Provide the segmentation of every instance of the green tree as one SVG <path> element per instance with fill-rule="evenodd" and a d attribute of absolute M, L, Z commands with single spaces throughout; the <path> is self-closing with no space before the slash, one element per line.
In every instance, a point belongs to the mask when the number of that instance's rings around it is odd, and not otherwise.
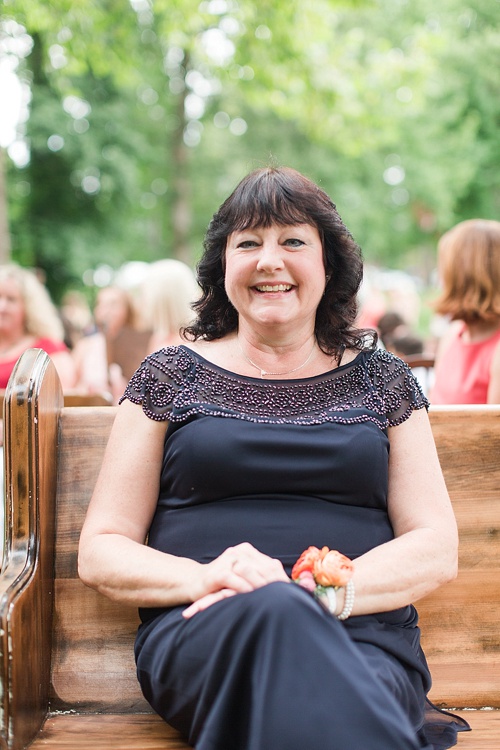
<path fill-rule="evenodd" d="M 191 263 L 197 258 L 206 224 L 217 205 L 250 168 L 273 161 L 297 167 L 321 183 L 334 198 L 368 260 L 427 273 L 433 268 L 436 237 L 454 222 L 472 215 L 497 217 L 499 206 L 499 101 L 495 62 L 499 54 L 498 9 L 488 0 L 477 0 L 472 10 L 465 0 L 420 1 L 382 0 L 368 4 L 320 0 L 309 5 L 298 0 L 238 3 L 229 0 L 131 0 L 130 7 L 119 0 L 97 2 L 54 0 L 49 8 L 40 0 L 4 2 L 4 18 L 24 25 L 33 40 L 33 51 L 19 69 L 33 92 L 27 129 L 31 158 L 25 167 L 8 166 L 13 258 L 45 268 L 54 295 L 103 260 L 116 268 L 125 261 L 175 255 Z"/>

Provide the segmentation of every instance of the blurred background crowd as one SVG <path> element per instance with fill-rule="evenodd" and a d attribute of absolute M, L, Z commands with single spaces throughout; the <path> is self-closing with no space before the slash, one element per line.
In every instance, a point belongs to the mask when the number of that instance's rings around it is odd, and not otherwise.
<path fill-rule="evenodd" d="M 22 352 L 31 347 L 43 348 L 51 357 L 56 367 L 65 393 L 108 394 L 111 402 L 116 403 L 134 372 L 146 355 L 162 347 L 180 343 L 180 329 L 191 321 L 193 315 L 191 304 L 197 299 L 198 289 L 193 270 L 182 262 L 172 258 L 140 265 L 141 274 L 134 265 L 134 284 L 113 283 L 98 289 L 93 307 L 81 291 L 72 289 L 65 293 L 59 306 L 53 304 L 40 273 L 14 264 L 0 266 L 0 389 L 4 389 L 17 360 Z"/>

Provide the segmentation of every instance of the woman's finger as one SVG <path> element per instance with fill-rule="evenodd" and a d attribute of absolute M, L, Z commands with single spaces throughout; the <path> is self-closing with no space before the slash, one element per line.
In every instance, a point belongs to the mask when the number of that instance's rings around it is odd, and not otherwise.
<path fill-rule="evenodd" d="M 188 619 L 197 613 L 206 609 L 213 604 L 236 594 L 237 592 L 231 589 L 221 589 L 219 591 L 203 596 L 184 610 L 182 614 L 184 618 Z"/>

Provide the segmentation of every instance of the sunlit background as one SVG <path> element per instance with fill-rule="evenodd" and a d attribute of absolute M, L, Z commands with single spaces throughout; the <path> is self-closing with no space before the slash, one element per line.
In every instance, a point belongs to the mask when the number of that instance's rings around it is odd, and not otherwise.
<path fill-rule="evenodd" d="M 11 259 L 42 271 L 56 302 L 69 289 L 84 289 L 89 294 L 116 279 L 128 287 L 138 282 L 148 262 L 164 257 L 177 257 L 194 266 L 201 250 L 204 231 L 213 212 L 241 177 L 252 168 L 271 163 L 294 166 L 320 183 L 335 200 L 342 216 L 362 248 L 367 265 L 365 296 L 373 294 L 382 307 L 398 298 L 412 300 L 414 324 L 425 330 L 431 315 L 426 305 L 436 286 L 435 259 L 437 238 L 458 221 L 475 216 L 499 219 L 500 124 L 500 3 L 496 0 L 440 0 L 316 1 L 152 0 L 66 1 L 4 0 L 0 28 L 0 148 L 2 171 L 0 197 L 0 262 Z"/>

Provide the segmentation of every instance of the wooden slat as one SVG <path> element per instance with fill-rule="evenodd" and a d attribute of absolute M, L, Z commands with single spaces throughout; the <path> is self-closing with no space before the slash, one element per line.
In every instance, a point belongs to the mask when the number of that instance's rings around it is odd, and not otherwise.
<path fill-rule="evenodd" d="M 473 711 L 461 711 L 456 712 L 469 722 L 472 731 L 468 732 L 459 733 L 457 746 L 462 750 L 498 750 L 500 746 L 500 711 L 496 710 L 492 711 L 486 710 L 477 710 Z"/>
<path fill-rule="evenodd" d="M 429 694 L 430 699 L 438 706 L 449 708 L 456 706 L 462 707 L 467 706 L 474 708 L 487 706 L 498 709 L 497 693 L 491 693 L 492 685 L 497 689 L 500 682 L 500 663 L 471 661 L 466 656 L 461 664 L 458 658 L 454 663 L 431 663 L 433 686 Z"/>
<path fill-rule="evenodd" d="M 64 392 L 64 406 L 72 407 L 85 406 L 111 406 L 113 403 L 113 397 L 109 392 L 94 393 Z"/>
<path fill-rule="evenodd" d="M 424 368 L 429 370 L 433 368 L 435 364 L 435 360 L 433 354 L 427 354 L 423 353 L 421 354 L 405 355 L 403 358 L 406 363 L 412 368 Z"/>
<path fill-rule="evenodd" d="M 134 716 L 114 715 L 99 716 L 93 715 L 57 715 L 49 716 L 41 732 L 31 746 L 29 750 L 39 750 L 43 748 L 57 750 L 184 750 L 191 747 L 182 740 L 177 732 L 166 724 L 156 714 L 144 715 L 138 714 Z"/>
<path fill-rule="evenodd" d="M 500 519 L 500 409 L 496 406 L 469 406 L 465 407 L 433 407 L 429 414 L 441 464 L 457 520 L 460 540 L 458 578 L 417 603 L 422 631 L 422 643 L 433 677 L 431 697 L 435 702 L 458 706 L 500 706 Z"/>
<path fill-rule="evenodd" d="M 52 673 L 52 687 L 53 691 L 51 703 L 53 709 L 86 711 L 97 710 L 101 712 L 122 713 L 130 711 L 151 712 L 151 708 L 142 695 L 136 675 L 133 648 L 133 644 L 138 622 L 137 609 L 125 607 L 113 602 L 85 586 L 78 579 L 59 579 L 56 583 L 56 614 L 58 626 L 54 634 Z"/>
<path fill-rule="evenodd" d="M 422 631 L 422 643 L 433 678 L 432 701 L 451 705 L 481 707 L 486 705 L 500 707 L 500 636 L 499 627 L 500 601 L 500 582 L 498 574 L 493 576 L 487 569 L 461 570 L 455 581 L 442 587 L 423 600 L 417 603 Z"/>
<path fill-rule="evenodd" d="M 79 537 L 88 505 L 101 466 L 105 448 L 118 407 L 64 407 L 60 415 L 58 440 L 57 511 L 55 574 L 56 579 L 77 578 L 77 558 Z"/>
<path fill-rule="evenodd" d="M 175 730 L 168 726 L 155 715 L 137 715 L 133 717 L 118 715 L 96 716 L 55 715 L 48 718 L 41 732 L 29 750 L 109 750 L 187 750 L 190 746 L 183 741 Z M 458 734 L 458 746 L 463 750 L 498 750 L 500 734 L 500 711 L 481 711 L 477 710 L 456 712 L 467 720 L 472 727 L 472 731 Z"/>
<path fill-rule="evenodd" d="M 63 396 L 65 406 L 71 407 L 82 406 L 111 406 L 113 403 L 113 398 L 111 394 L 107 392 L 94 393 L 92 394 L 82 392 L 75 391 L 71 392 L 65 392 Z M 5 397 L 6 389 L 0 389 L 0 412 L 3 412 L 3 405 Z"/>
<path fill-rule="evenodd" d="M 437 406 L 430 409 L 430 418 L 434 435 L 448 488 L 455 502 L 465 503 L 470 510 L 479 498 L 488 502 L 490 498 L 498 501 L 500 493 L 500 461 L 499 457 L 500 439 L 500 410 L 498 406 L 471 406 L 451 407 Z"/>
<path fill-rule="evenodd" d="M 140 690 L 135 671 L 133 643 L 138 623 L 137 609 L 123 606 L 84 586 L 77 575 L 77 557 L 79 534 L 101 463 L 108 436 L 117 411 L 116 407 L 86 408 L 83 413 L 79 408 L 65 407 L 61 413 L 59 428 L 59 463 L 57 484 L 58 504 L 55 558 L 55 614 L 57 626 L 54 631 L 52 666 L 52 690 L 51 705 L 53 709 L 67 710 L 76 708 L 80 711 L 98 709 L 102 712 L 151 711 Z"/>

